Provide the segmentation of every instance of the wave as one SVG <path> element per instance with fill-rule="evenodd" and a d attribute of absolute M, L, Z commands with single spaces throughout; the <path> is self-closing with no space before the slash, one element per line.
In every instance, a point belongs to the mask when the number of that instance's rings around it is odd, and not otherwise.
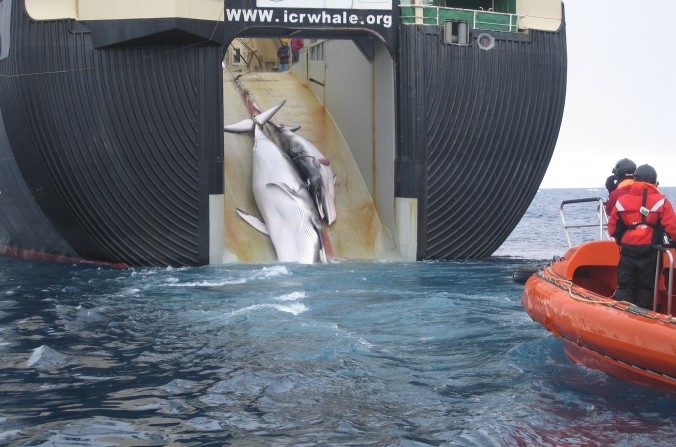
<path fill-rule="evenodd" d="M 134 296 L 138 295 L 141 291 L 141 290 L 137 288 L 130 287 L 128 288 L 124 288 L 114 296 L 121 297 Z"/>
<path fill-rule="evenodd" d="M 298 292 L 294 292 L 287 294 L 285 294 L 275 298 L 275 300 L 280 301 L 295 301 L 306 297 L 306 295 L 304 291 L 300 291 L 300 292 L 296 291 Z"/>
<path fill-rule="evenodd" d="M 236 279 L 232 280 L 208 281 L 210 280 L 183 283 L 170 281 L 170 282 L 164 284 L 165 286 L 172 287 L 218 287 L 227 285 L 242 284 L 248 282 L 244 279 Z"/>
<path fill-rule="evenodd" d="M 231 278 L 225 279 L 206 279 L 201 281 L 181 282 L 175 277 L 168 277 L 163 285 L 169 287 L 219 287 L 228 285 L 243 284 L 247 283 L 250 280 L 267 279 L 290 274 L 290 273 L 286 266 L 273 266 L 269 267 L 263 267 L 262 269 L 252 272 L 248 277 L 235 279 Z"/>
<path fill-rule="evenodd" d="M 250 279 L 267 279 L 290 274 L 290 273 L 286 266 L 280 265 L 278 266 L 265 267 L 258 271 L 253 273 Z"/>
<path fill-rule="evenodd" d="M 292 313 L 295 317 L 309 309 L 302 303 L 293 303 L 284 305 L 280 304 L 257 304 L 233 311 L 228 313 L 227 316 L 233 316 L 244 315 L 257 310 L 264 309 L 274 309 L 278 311 L 286 313 Z"/>

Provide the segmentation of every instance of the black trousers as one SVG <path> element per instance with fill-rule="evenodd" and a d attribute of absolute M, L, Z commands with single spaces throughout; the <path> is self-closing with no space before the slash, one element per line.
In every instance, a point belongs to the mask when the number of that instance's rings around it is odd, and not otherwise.
<path fill-rule="evenodd" d="M 656 260 L 657 253 L 650 246 L 638 245 L 623 245 L 621 248 L 621 254 L 617 272 L 618 286 L 615 292 L 615 298 L 619 300 L 631 302 L 645 309 L 652 309 L 653 301 Z"/>

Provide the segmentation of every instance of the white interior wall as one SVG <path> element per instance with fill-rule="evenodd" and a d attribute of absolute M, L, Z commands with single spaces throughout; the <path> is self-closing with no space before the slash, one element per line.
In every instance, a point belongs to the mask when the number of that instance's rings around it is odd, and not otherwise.
<path fill-rule="evenodd" d="M 340 129 L 351 150 L 353 156 L 358 165 L 363 178 L 373 196 L 373 96 L 372 77 L 373 73 L 371 64 L 351 40 L 332 40 L 325 43 L 324 51 L 326 67 L 325 105 Z"/>
<path fill-rule="evenodd" d="M 394 168 L 396 137 L 394 63 L 387 49 L 380 41 L 375 41 L 375 55 L 373 61 L 369 61 L 351 40 L 333 40 L 326 43 L 324 52 L 326 65 L 325 106 L 337 124 L 348 144 L 376 206 L 382 223 L 394 236 Z"/>
<path fill-rule="evenodd" d="M 374 77 L 374 84 L 375 150 L 374 185 L 375 191 L 371 191 L 382 222 L 391 232 L 395 227 L 394 199 L 395 191 L 394 173 L 396 140 L 396 113 L 394 64 L 388 49 L 381 42 L 376 42 L 375 56 L 373 61 Z"/>

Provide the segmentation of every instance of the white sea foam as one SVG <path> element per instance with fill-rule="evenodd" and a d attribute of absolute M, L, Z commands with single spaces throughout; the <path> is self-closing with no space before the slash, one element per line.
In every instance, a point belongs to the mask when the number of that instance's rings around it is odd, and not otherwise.
<path fill-rule="evenodd" d="M 287 294 L 285 294 L 275 298 L 275 300 L 280 301 L 295 301 L 306 297 L 306 295 L 304 291 L 299 291 L 301 292 L 294 292 Z"/>
<path fill-rule="evenodd" d="M 41 345 L 40 347 L 34 349 L 26 363 L 26 367 L 49 368 L 54 368 L 62 366 L 70 362 L 69 357 L 45 345 Z"/>
<path fill-rule="evenodd" d="M 358 342 L 362 345 L 369 349 L 373 348 L 373 344 L 362 338 L 358 338 Z"/>
<path fill-rule="evenodd" d="M 148 268 L 144 268 L 137 270 L 132 268 L 130 276 L 132 277 L 139 276 L 148 276 L 156 274 L 158 271 L 158 269 Z"/>
<path fill-rule="evenodd" d="M 141 291 L 140 289 L 136 288 L 126 288 L 122 290 L 115 296 L 123 297 L 128 296 L 133 296 L 138 295 Z"/>
<path fill-rule="evenodd" d="M 267 279 L 290 274 L 286 266 L 282 265 L 277 266 L 265 267 L 260 270 L 253 273 L 250 279 Z"/>
<path fill-rule="evenodd" d="M 273 307 L 279 311 L 284 312 L 290 313 L 296 316 L 306 311 L 307 311 L 307 307 L 302 303 L 293 303 L 286 305 L 273 305 Z"/>
<path fill-rule="evenodd" d="M 164 284 L 167 286 L 172 287 L 218 287 L 228 285 L 238 284 L 242 284 L 246 283 L 246 279 L 237 279 L 233 280 L 209 281 L 190 282 L 184 283 L 177 282 Z"/>
<path fill-rule="evenodd" d="M 265 307 L 269 307 L 271 305 L 267 305 L 257 304 L 256 305 L 252 305 L 247 307 L 235 310 L 227 313 L 227 316 L 236 316 L 246 314 L 251 312 Z"/>
<path fill-rule="evenodd" d="M 259 304 L 253 305 L 240 309 L 230 312 L 226 315 L 231 316 L 244 315 L 262 309 L 271 308 L 281 312 L 290 313 L 296 316 L 306 311 L 307 307 L 303 303 L 279 304 L 271 304 Z"/>

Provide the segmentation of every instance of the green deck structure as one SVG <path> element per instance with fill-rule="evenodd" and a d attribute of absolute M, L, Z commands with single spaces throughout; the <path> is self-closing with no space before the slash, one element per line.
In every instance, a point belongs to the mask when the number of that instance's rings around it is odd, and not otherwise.
<path fill-rule="evenodd" d="M 401 5 L 401 19 L 404 24 L 411 24 L 416 23 L 416 10 L 422 10 L 422 23 L 429 25 L 442 25 L 447 21 L 463 21 L 469 23 L 469 28 L 505 32 L 518 32 L 518 17 L 516 13 L 516 0 L 504 0 L 495 2 L 495 11 L 485 11 L 454 6 L 463 6 L 467 7 L 476 6 L 477 2 L 466 0 L 461 1 L 433 2 L 453 5 L 454 7 L 439 6 L 431 3 L 419 6 Z"/>

